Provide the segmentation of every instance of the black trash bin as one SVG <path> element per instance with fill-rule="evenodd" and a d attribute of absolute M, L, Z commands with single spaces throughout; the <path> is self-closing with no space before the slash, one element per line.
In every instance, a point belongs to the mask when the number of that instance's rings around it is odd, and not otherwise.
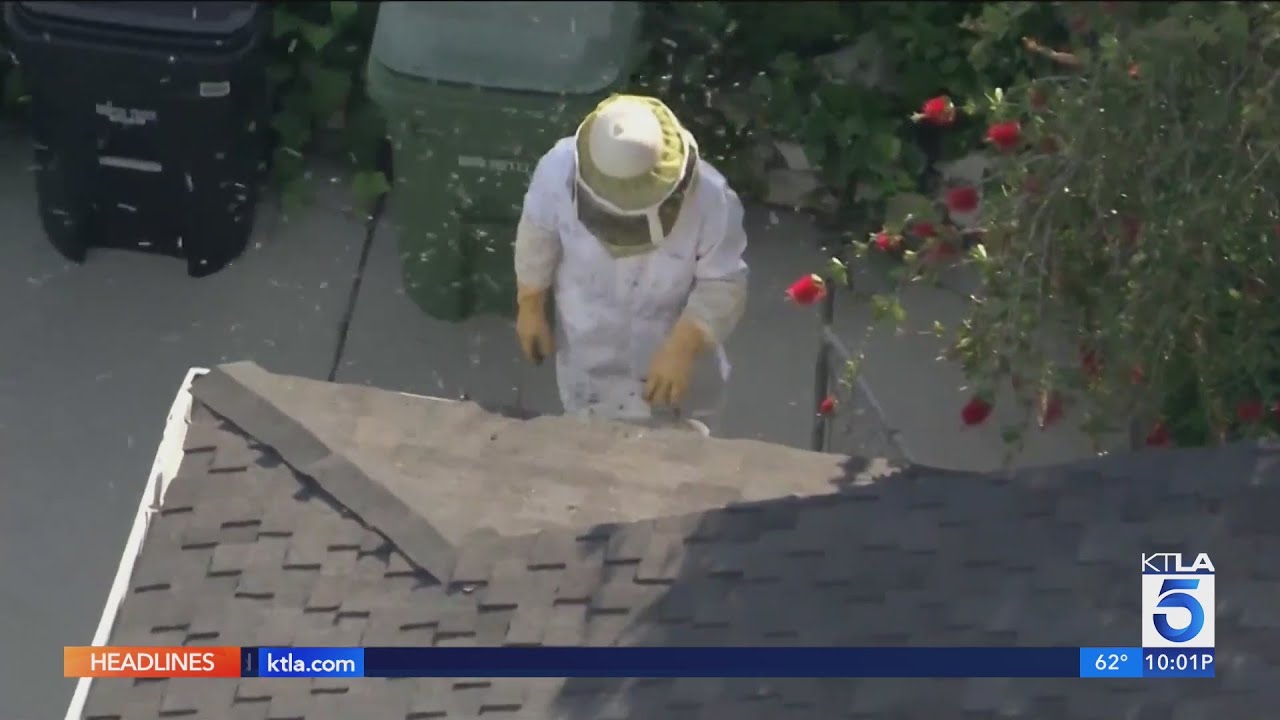
<path fill-rule="evenodd" d="M 31 97 L 39 210 L 50 241 L 65 257 L 81 263 L 91 247 L 118 247 L 186 258 L 189 274 L 198 277 L 215 273 L 244 250 L 251 232 L 257 201 L 257 185 L 266 156 L 270 109 L 264 43 L 269 31 L 268 6 L 253 2 L 7 2 L 4 15 Z"/>

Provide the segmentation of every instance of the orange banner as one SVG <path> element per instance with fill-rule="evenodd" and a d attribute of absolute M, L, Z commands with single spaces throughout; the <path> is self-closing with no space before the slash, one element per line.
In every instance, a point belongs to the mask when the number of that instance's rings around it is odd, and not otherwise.
<path fill-rule="evenodd" d="M 241 673 L 241 652 L 239 647 L 64 647 L 64 677 L 177 678 L 205 677 L 210 678 L 239 678 Z"/>

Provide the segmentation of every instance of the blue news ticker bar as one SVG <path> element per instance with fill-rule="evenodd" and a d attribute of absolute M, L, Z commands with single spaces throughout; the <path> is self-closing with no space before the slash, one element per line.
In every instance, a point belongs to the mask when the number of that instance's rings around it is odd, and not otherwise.
<path fill-rule="evenodd" d="M 803 647 L 666 648 L 652 647 L 612 648 L 568 647 L 426 648 L 245 648 L 244 675 L 250 677 L 728 677 L 877 678 L 1080 677 L 1085 670 L 1081 648 L 825 648 Z"/>

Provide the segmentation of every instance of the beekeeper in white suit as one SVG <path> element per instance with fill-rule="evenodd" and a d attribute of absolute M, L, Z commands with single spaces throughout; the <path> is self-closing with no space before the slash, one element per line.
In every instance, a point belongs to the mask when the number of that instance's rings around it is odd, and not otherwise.
<path fill-rule="evenodd" d="M 747 284 L 742 203 L 720 173 L 699 157 L 696 142 L 661 101 L 645 97 L 617 95 L 605 100 L 583 121 L 574 136 L 560 140 L 537 164 L 525 200 L 515 242 L 515 268 L 518 285 L 517 333 L 524 355 L 537 364 L 554 353 L 560 394 L 565 412 L 647 423 L 675 419 L 689 422 L 703 432 L 714 429 L 730 367 L 722 345 L 744 313 Z M 556 316 L 554 339 L 548 311 L 548 291 L 553 291 Z"/>

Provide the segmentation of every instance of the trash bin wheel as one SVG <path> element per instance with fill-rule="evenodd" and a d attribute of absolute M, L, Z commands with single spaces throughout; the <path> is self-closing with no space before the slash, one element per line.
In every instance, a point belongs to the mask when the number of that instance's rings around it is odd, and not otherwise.
<path fill-rule="evenodd" d="M 76 263 L 83 263 L 87 256 L 92 212 L 85 202 L 67 184 L 71 182 L 54 157 L 44 162 L 39 162 L 36 177 L 38 209 L 47 238 L 57 251 L 66 258 Z"/>

